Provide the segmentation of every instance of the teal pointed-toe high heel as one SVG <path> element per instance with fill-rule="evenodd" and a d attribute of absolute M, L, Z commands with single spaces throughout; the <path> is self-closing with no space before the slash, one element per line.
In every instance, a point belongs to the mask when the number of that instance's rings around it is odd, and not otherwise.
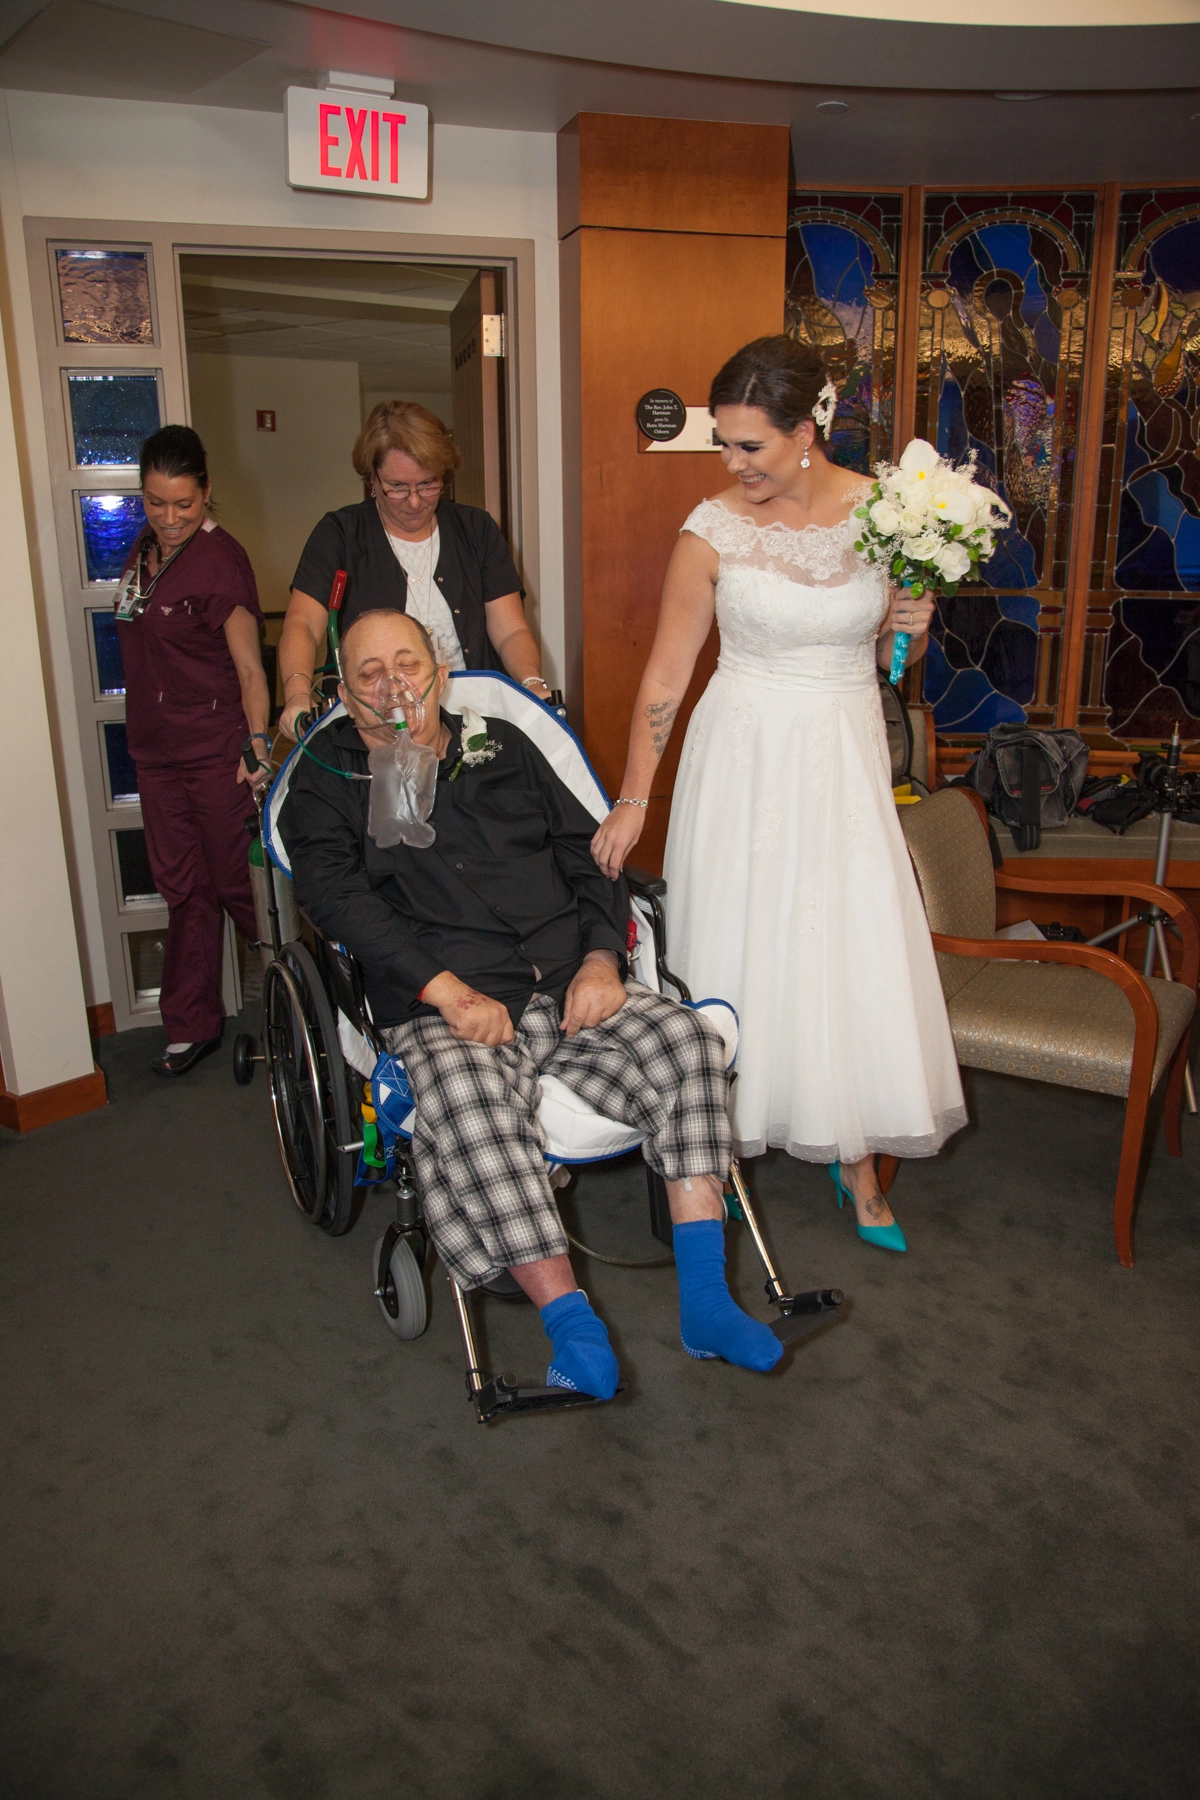
<path fill-rule="evenodd" d="M 858 1236 L 869 1244 L 895 1252 L 905 1252 L 907 1248 L 906 1239 L 898 1223 L 894 1221 L 889 1225 L 876 1227 L 865 1226 L 856 1222 Z M 854 1202 L 852 1193 L 842 1180 L 839 1161 L 827 1167 L 838 1193 L 838 1204 L 840 1210 L 845 1200 L 849 1200 L 853 1210 Z"/>

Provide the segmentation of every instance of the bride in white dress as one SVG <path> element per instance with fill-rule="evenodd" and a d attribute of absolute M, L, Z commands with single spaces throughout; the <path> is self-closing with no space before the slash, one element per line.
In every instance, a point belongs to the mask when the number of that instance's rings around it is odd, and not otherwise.
<path fill-rule="evenodd" d="M 665 862 L 671 962 L 696 995 L 726 997 L 741 1016 L 739 1075 L 733 1094 L 735 1146 L 746 1157 L 776 1146 L 801 1159 L 828 1163 L 839 1193 L 854 1200 L 859 1235 L 885 1249 L 907 1248 L 875 1175 L 875 1156 L 929 1157 L 966 1121 L 963 1097 L 929 932 L 895 808 L 875 667 L 889 667 L 895 630 L 911 632 L 910 663 L 924 651 L 932 603 L 893 589 L 854 550 L 853 510 L 870 484 L 827 461 L 813 410 L 828 423 L 834 400 L 816 353 L 785 336 L 748 344 L 717 375 L 710 397 L 723 457 L 738 485 L 697 507 L 685 522 L 666 579 L 657 634 L 636 701 L 622 795 L 592 844 L 598 864 L 611 876 L 619 871 L 640 835 L 655 770 L 715 614 L 721 632 L 719 665 L 689 723 L 674 793 Z"/>

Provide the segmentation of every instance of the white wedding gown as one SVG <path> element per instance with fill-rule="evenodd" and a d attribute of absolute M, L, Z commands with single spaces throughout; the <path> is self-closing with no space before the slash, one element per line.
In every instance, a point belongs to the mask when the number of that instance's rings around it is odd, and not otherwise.
<path fill-rule="evenodd" d="M 697 998 L 725 997 L 741 1016 L 741 1041 L 732 1102 L 737 1153 L 751 1157 L 774 1145 L 805 1161 L 854 1161 L 873 1151 L 909 1158 L 932 1155 L 966 1119 L 958 1070 L 926 919 L 897 818 L 875 668 L 875 644 L 887 603 L 883 579 L 854 552 L 849 524 L 794 530 L 741 518 L 716 500 L 695 508 L 683 527 L 714 547 L 720 558 L 715 604 L 721 642 L 719 664 L 689 723 L 675 789 L 666 852 L 668 958 Z"/>

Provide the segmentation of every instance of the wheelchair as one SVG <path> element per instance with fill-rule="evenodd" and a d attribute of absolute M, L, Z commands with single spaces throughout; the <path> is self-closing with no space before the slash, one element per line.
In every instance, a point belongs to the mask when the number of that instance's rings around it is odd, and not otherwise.
<path fill-rule="evenodd" d="M 251 857 L 261 935 L 270 951 L 263 982 L 263 1030 L 260 1050 L 248 1036 L 234 1044 L 235 1079 L 246 1083 L 257 1061 L 265 1062 L 276 1135 L 287 1183 L 298 1209 L 320 1230 L 337 1237 L 353 1227 L 365 1187 L 394 1183 L 395 1217 L 373 1249 L 374 1294 L 386 1324 L 398 1340 L 416 1340 L 429 1320 L 426 1276 L 433 1250 L 425 1228 L 411 1142 L 415 1108 L 402 1063 L 387 1052 L 371 1016 L 360 967 L 346 949 L 300 919 L 292 890 L 290 861 L 278 820 L 303 749 L 297 745 L 280 770 L 261 809 L 261 858 Z M 444 710 L 502 718 L 526 732 L 563 781 L 599 823 L 610 804 L 579 742 L 562 715 L 498 673 L 455 673 L 442 696 Z M 637 1130 L 593 1112 L 566 1084 L 551 1074 L 542 1076 L 539 1114 L 551 1186 L 564 1186 L 573 1168 L 622 1156 L 642 1143 Z M 524 1413 L 599 1403 L 571 1389 L 522 1384 L 512 1372 L 489 1376 L 480 1366 L 469 1296 L 447 1276 L 464 1350 L 466 1391 L 479 1423 Z M 763 1269 L 773 1329 L 785 1344 L 838 1319 L 845 1299 L 839 1289 L 790 1294 L 777 1273 L 736 1160 L 730 1170 L 727 1212 L 745 1225 Z M 695 1005 L 685 985 L 667 966 L 662 880 L 627 870 L 632 902 L 630 965 L 634 977 L 657 992 L 673 987 L 683 1005 Z M 665 1183 L 647 1167 L 651 1233 L 669 1249 L 671 1230 Z M 724 1001 L 704 1001 L 697 1006 L 721 1032 L 731 1067 L 737 1050 L 737 1017 Z M 304 746 L 319 745 L 321 732 L 345 712 L 340 702 L 319 716 L 304 734 Z M 492 1290 L 517 1299 L 521 1292 L 508 1276 Z"/>

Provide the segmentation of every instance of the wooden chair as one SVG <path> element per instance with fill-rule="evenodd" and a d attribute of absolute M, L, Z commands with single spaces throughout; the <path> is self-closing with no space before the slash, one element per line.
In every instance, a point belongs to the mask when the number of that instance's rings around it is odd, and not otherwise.
<path fill-rule="evenodd" d="M 900 818 L 929 921 L 959 1064 L 1125 1097 L 1125 1121 L 1114 1208 L 1114 1235 L 1121 1265 L 1133 1267 L 1132 1219 L 1150 1096 L 1166 1073 L 1164 1128 L 1169 1152 L 1180 1157 L 1180 1110 L 1200 962 L 1200 931 L 1188 907 L 1172 892 L 1149 883 L 1122 879 L 1046 880 L 993 868 L 981 797 L 961 788 L 941 790 L 919 804 L 900 809 Z M 1109 950 L 1070 943 L 996 940 L 996 888 L 1035 894 L 1111 895 L 1158 905 L 1179 928 L 1182 956 L 1175 982 L 1147 977 Z M 878 1175 L 886 1193 L 894 1177 L 898 1159 L 881 1156 Z"/>

